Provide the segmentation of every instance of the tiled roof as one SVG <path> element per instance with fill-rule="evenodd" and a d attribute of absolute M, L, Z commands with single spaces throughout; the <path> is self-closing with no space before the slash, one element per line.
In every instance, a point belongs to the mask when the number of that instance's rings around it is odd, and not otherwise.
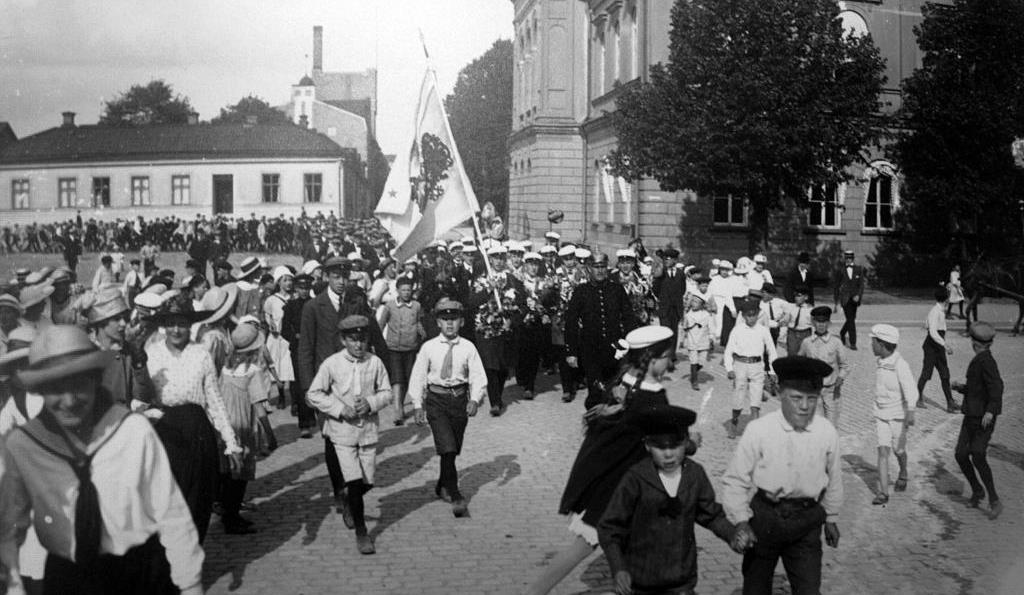
<path fill-rule="evenodd" d="M 323 134 L 292 125 L 197 125 L 167 125 L 132 127 L 88 126 L 64 126 L 50 129 L 22 139 L 0 150 L 0 165 L 30 163 L 48 163 L 182 159 L 269 158 L 338 158 L 343 155 L 342 148 Z"/>
<path fill-rule="evenodd" d="M 364 99 L 338 100 L 326 100 L 325 103 L 344 110 L 364 118 L 369 125 L 372 121 L 371 104 L 370 98 Z"/>
<path fill-rule="evenodd" d="M 13 130 L 8 122 L 0 122 L 0 152 L 9 145 L 17 141 L 17 137 Z"/>

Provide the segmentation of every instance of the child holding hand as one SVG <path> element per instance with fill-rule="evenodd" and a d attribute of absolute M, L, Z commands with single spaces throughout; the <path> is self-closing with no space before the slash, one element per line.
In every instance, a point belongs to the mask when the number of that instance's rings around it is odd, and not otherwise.
<path fill-rule="evenodd" d="M 627 420 L 644 434 L 644 446 L 650 456 L 631 467 L 622 478 L 598 526 L 598 536 L 614 576 L 616 593 L 621 595 L 635 593 L 692 593 L 697 581 L 697 552 L 694 530 L 695 523 L 709 529 L 739 553 L 753 544 L 753 535 L 746 527 L 739 529 L 728 521 L 702 466 L 686 457 L 688 427 L 694 423 L 696 415 L 693 411 L 676 406 L 658 405 L 641 410 Z"/>

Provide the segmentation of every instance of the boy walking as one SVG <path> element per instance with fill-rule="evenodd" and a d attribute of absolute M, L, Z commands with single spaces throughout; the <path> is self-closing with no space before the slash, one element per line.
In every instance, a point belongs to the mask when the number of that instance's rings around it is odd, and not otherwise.
<path fill-rule="evenodd" d="M 814 333 L 802 342 L 798 355 L 817 359 L 829 365 L 833 371 L 823 379 L 819 413 L 827 417 L 838 430 L 841 389 L 850 368 L 848 356 L 840 339 L 829 332 L 830 320 L 832 309 L 826 306 L 817 306 L 811 312 Z"/>
<path fill-rule="evenodd" d="M 459 336 L 463 321 L 463 307 L 459 302 L 443 297 L 435 306 L 434 310 L 441 334 L 423 344 L 414 364 L 409 384 L 409 396 L 413 404 L 416 424 L 429 423 L 433 435 L 436 451 L 440 458 L 440 476 L 435 487 L 435 493 L 439 498 L 452 503 L 452 512 L 456 518 L 469 516 L 468 506 L 459 490 L 455 459 L 461 452 L 468 417 L 475 416 L 479 406 L 487 394 L 487 376 L 476 348 L 470 341 Z"/>
<path fill-rule="evenodd" d="M 707 359 L 711 344 L 711 331 L 710 327 L 713 319 L 711 313 L 707 310 L 705 301 L 699 294 L 689 294 L 688 299 L 687 309 L 684 319 L 685 344 L 688 351 L 688 357 L 690 364 L 690 374 L 691 386 L 693 390 L 699 390 L 699 372 L 707 363 Z"/>
<path fill-rule="evenodd" d="M 421 304 L 413 298 L 413 279 L 403 276 L 396 281 L 397 299 L 386 302 L 381 317 L 380 324 L 385 331 L 389 359 L 387 369 L 391 380 L 395 404 L 394 425 L 399 426 L 404 425 L 405 421 L 404 409 L 406 390 L 419 346 L 426 333 L 421 321 Z"/>
<path fill-rule="evenodd" d="M 381 360 L 367 351 L 369 319 L 360 315 L 350 315 L 341 320 L 338 325 L 344 350 L 329 357 L 322 363 L 308 390 L 307 401 L 327 417 L 323 431 L 333 444 L 343 475 L 346 479 L 347 504 L 354 521 L 358 551 L 362 554 L 374 554 L 375 550 L 373 539 L 368 535 L 365 519 L 363 495 L 373 487 L 379 426 L 378 412 L 391 402 L 391 389 L 387 373 Z"/>
<path fill-rule="evenodd" d="M 874 412 L 878 442 L 878 456 L 879 490 L 872 502 L 873 505 L 885 505 L 889 499 L 889 450 L 895 452 L 899 467 L 899 475 L 894 487 L 895 492 L 906 491 L 907 478 L 906 429 L 914 425 L 914 409 L 919 396 L 910 367 L 896 350 L 899 342 L 899 331 L 896 327 L 879 323 L 871 328 L 872 351 L 877 358 Z"/>
<path fill-rule="evenodd" d="M 631 467 L 618 485 L 598 526 L 599 541 L 610 565 L 617 593 L 659 593 L 692 594 L 698 579 L 694 524 L 700 524 L 741 552 L 750 544 L 750 529 L 739 532 L 726 518 L 722 507 L 716 500 L 713 488 L 702 466 L 686 456 L 687 430 L 697 417 L 692 410 L 671 406 L 652 406 L 628 421 L 643 431 L 644 445 L 650 456 Z"/>
<path fill-rule="evenodd" d="M 955 413 L 960 412 L 952 396 L 947 356 L 952 354 L 953 350 L 946 338 L 947 326 L 945 316 L 945 310 L 948 298 L 948 291 L 944 286 L 940 286 L 934 292 L 935 302 L 927 317 L 925 326 L 927 333 L 922 347 L 923 351 L 923 361 L 921 373 L 917 383 L 917 390 L 921 397 L 917 404 L 919 408 L 924 408 L 923 391 L 925 386 L 932 376 L 934 370 L 938 371 L 941 387 L 946 400 L 948 413 Z"/>
<path fill-rule="evenodd" d="M 759 417 L 766 374 L 763 362 L 766 356 L 769 364 L 773 363 L 778 355 L 767 327 L 758 324 L 760 301 L 747 299 L 740 306 L 742 322 L 735 327 L 730 335 L 724 351 L 723 361 L 729 379 L 733 381 L 734 389 L 731 423 L 729 427 L 729 439 L 735 438 L 738 434 L 738 419 L 745 405 L 749 405 L 753 420 Z"/>

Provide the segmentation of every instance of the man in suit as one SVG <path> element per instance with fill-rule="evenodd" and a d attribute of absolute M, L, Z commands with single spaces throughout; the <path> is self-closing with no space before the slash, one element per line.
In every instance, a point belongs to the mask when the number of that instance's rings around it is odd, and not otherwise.
<path fill-rule="evenodd" d="M 672 341 L 673 346 L 677 345 L 678 339 L 677 335 L 679 323 L 685 313 L 685 307 L 683 299 L 686 292 L 686 276 L 676 266 L 680 255 L 679 251 L 673 248 L 668 248 L 663 251 L 664 267 L 661 275 L 656 277 L 653 282 L 653 292 L 658 300 L 658 312 L 661 325 L 670 328 L 673 334 Z M 674 369 L 677 357 L 674 348 L 669 370 Z"/>
<path fill-rule="evenodd" d="M 850 350 L 857 350 L 856 321 L 857 310 L 861 304 L 862 297 L 865 287 L 865 272 L 863 267 L 855 264 L 855 253 L 851 250 L 845 250 L 844 255 L 845 264 L 837 269 L 833 280 L 835 308 L 839 309 L 841 307 L 845 317 L 845 321 L 840 331 L 840 339 L 849 346 Z"/>
<path fill-rule="evenodd" d="M 795 303 L 795 288 L 802 286 L 807 287 L 807 303 L 814 305 L 813 280 L 813 275 L 810 266 L 810 255 L 806 252 L 801 252 L 798 256 L 798 262 L 796 267 L 789 272 L 784 292 L 784 297 L 791 303 Z"/>
<path fill-rule="evenodd" d="M 299 330 L 297 371 L 301 394 L 305 395 L 321 364 L 341 348 L 339 322 L 351 315 L 363 315 L 369 319 L 368 332 L 369 345 L 377 356 L 383 359 L 387 357 L 387 348 L 381 331 L 361 289 L 348 283 L 352 265 L 346 258 L 332 257 L 323 265 L 328 284 L 327 289 L 303 306 Z M 325 457 L 337 507 L 349 529 L 354 527 L 354 520 L 350 513 L 344 487 L 345 482 L 333 443 L 325 435 Z"/>

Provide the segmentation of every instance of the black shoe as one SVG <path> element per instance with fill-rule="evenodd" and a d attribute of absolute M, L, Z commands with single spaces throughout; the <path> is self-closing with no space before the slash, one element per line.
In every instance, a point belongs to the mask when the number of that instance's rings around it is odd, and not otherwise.
<path fill-rule="evenodd" d="M 469 517 L 469 512 L 468 507 L 466 501 L 460 497 L 452 501 L 452 510 L 453 514 L 456 518 L 460 518 Z"/>
<path fill-rule="evenodd" d="M 522 398 L 525 400 L 532 400 L 535 398 L 532 390 L 524 390 L 523 393 Z"/>
<path fill-rule="evenodd" d="M 988 514 L 989 520 L 996 520 L 1001 514 L 1004 508 L 1001 501 L 997 500 L 990 503 L 990 511 Z"/>
<path fill-rule="evenodd" d="M 953 401 L 947 402 L 947 412 L 953 414 L 960 413 L 960 407 Z"/>
<path fill-rule="evenodd" d="M 312 438 L 312 431 L 308 429 L 303 429 L 300 434 L 300 437 L 304 439 L 308 439 Z"/>
<path fill-rule="evenodd" d="M 500 406 L 492 406 L 490 409 L 490 414 L 492 417 L 496 417 L 501 416 L 503 412 L 503 408 Z"/>
<path fill-rule="evenodd" d="M 562 400 L 562 402 L 567 403 L 568 403 L 572 402 L 575 398 L 575 394 L 574 393 L 570 393 L 566 392 L 568 393 L 563 393 Z"/>
<path fill-rule="evenodd" d="M 356 535 L 357 544 L 357 548 L 360 554 L 365 555 L 371 555 L 375 553 L 375 546 L 372 538 L 367 534 Z"/>
<path fill-rule="evenodd" d="M 849 347 L 849 349 L 853 351 L 857 351 L 858 349 L 856 345 L 855 344 L 851 344 Z"/>
<path fill-rule="evenodd" d="M 453 500 L 447 489 L 439 484 L 435 485 L 435 495 L 440 499 L 448 503 L 452 503 Z"/>
<path fill-rule="evenodd" d="M 985 499 L 985 491 L 978 492 L 972 493 L 967 505 L 970 508 L 980 508 L 980 502 Z"/>
<path fill-rule="evenodd" d="M 225 519 L 223 522 L 225 534 L 238 535 L 247 535 L 257 533 L 257 530 L 251 526 L 251 523 L 246 524 L 241 517 L 237 517 L 234 519 Z"/>
<path fill-rule="evenodd" d="M 404 426 L 405 422 L 404 418 L 399 417 L 401 418 L 396 418 L 393 422 L 394 426 Z"/>
<path fill-rule="evenodd" d="M 355 522 L 349 507 L 347 500 L 347 496 L 343 493 L 335 496 L 335 504 L 337 513 L 341 514 L 343 522 L 348 529 L 355 529 Z"/>

